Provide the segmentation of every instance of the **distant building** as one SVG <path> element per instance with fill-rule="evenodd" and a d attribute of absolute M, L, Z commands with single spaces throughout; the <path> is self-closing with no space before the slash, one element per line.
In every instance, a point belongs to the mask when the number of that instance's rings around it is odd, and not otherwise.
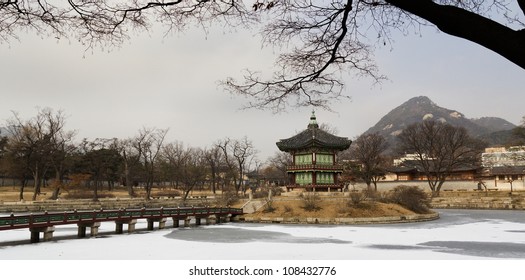
<path fill-rule="evenodd" d="M 491 148 L 487 148 L 483 154 L 482 152 L 482 165 L 485 167 L 495 167 L 518 166 L 525 166 L 525 146 L 516 146 L 507 148 L 503 147 Z"/>
<path fill-rule="evenodd" d="M 425 181 L 428 179 L 419 157 L 417 154 L 406 154 L 403 156 L 393 160 L 393 167 L 389 168 L 387 178 L 394 181 Z M 454 168 L 446 178 L 449 181 L 463 181 L 474 180 L 478 178 L 480 170 L 479 166 L 471 165 L 462 165 Z M 432 170 L 432 165 L 430 165 L 428 170 L 432 176 L 436 172 Z M 429 160 L 428 164 L 432 164 L 431 158 L 429 158 L 425 155 L 423 155 L 424 160 Z"/>
<path fill-rule="evenodd" d="M 345 150 L 350 147 L 351 142 L 348 138 L 335 136 L 319 128 L 314 111 L 306 129 L 296 135 L 286 139 L 283 139 L 276 143 L 277 147 L 282 151 L 290 153 L 292 157 L 292 165 L 287 167 L 290 183 L 286 188 L 290 190 L 297 188 L 305 189 L 311 191 L 321 191 L 342 190 L 344 186 L 340 179 L 340 175 L 343 171 L 343 166 L 338 164 L 336 156 L 337 152 Z"/>
<path fill-rule="evenodd" d="M 491 148 L 487 148 L 483 154 L 482 152 L 483 178 L 486 180 L 494 181 L 494 186 L 516 182 L 525 182 L 525 146 L 516 146 L 507 148 L 503 147 Z"/>
<path fill-rule="evenodd" d="M 424 169 L 419 161 L 414 159 L 406 159 L 411 157 L 406 157 L 402 162 L 398 162 L 398 165 L 392 167 L 387 171 L 392 174 L 386 177 L 391 180 L 398 181 L 427 181 L 427 176 Z M 471 165 L 466 165 L 454 168 L 447 177 L 447 181 L 464 181 L 473 180 L 477 179 L 479 171 L 479 167 Z M 430 169 L 431 174 L 436 173 Z"/>

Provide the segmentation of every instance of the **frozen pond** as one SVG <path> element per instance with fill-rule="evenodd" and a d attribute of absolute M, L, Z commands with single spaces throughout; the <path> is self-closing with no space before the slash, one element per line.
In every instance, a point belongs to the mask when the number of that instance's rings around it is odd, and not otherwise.
<path fill-rule="evenodd" d="M 222 261 L 235 260 L 252 261 L 281 260 L 296 262 L 302 260 L 309 264 L 314 260 L 325 262 L 333 259 L 339 263 L 344 260 L 484 260 L 517 260 L 521 263 L 525 258 L 525 211 L 447 210 L 440 210 L 440 219 L 430 222 L 386 225 L 334 226 L 288 225 L 233 223 L 217 225 L 185 228 L 169 228 L 170 224 L 163 230 L 146 231 L 146 221 L 139 221 L 136 226 L 139 230 L 132 234 L 115 235 L 113 222 L 102 223 L 99 237 L 76 239 L 77 226 L 56 226 L 54 241 L 29 244 L 29 233 L 27 229 L 0 232 L 0 259 L 5 260 L 187 260 L 210 263 L 205 260 Z"/>
<path fill-rule="evenodd" d="M 234 223 L 186 228 L 170 228 L 170 223 L 164 230 L 146 231 L 146 224 L 144 220 L 139 220 L 136 233 L 119 235 L 114 234 L 114 224 L 110 222 L 102 223 L 98 238 L 76 239 L 76 225 L 56 226 L 54 241 L 29 244 L 29 231 L 25 229 L 0 232 L 0 259 L 74 259 L 214 259 L 237 259 L 240 255 L 244 259 L 351 259 L 358 260 L 381 259 L 525 259 L 525 212 L 519 211 L 451 210 L 440 210 L 440 219 L 431 222 L 387 225 L 333 226 L 259 224 Z M 104 251 L 104 255 L 98 255 L 99 251 Z M 119 248 L 130 248 L 123 251 Z"/>

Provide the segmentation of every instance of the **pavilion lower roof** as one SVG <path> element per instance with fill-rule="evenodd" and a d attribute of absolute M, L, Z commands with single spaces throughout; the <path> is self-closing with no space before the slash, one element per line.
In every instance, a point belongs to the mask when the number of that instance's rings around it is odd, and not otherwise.
<path fill-rule="evenodd" d="M 278 142 L 276 144 L 281 151 L 289 152 L 290 151 L 305 149 L 314 147 L 319 148 L 323 148 L 335 150 L 345 150 L 349 148 L 352 141 L 345 137 L 339 137 L 331 134 L 318 128 L 314 127 L 309 127 L 296 135 L 292 137 L 286 139 L 282 139 Z"/>

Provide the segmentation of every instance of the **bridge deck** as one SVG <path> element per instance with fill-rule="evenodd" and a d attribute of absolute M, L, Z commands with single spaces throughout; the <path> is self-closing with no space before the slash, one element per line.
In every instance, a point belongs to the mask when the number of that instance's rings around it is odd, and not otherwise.
<path fill-rule="evenodd" d="M 81 211 L 51 212 L 17 215 L 13 214 L 0 217 L 0 230 L 7 230 L 23 228 L 36 228 L 53 226 L 58 225 L 98 222 L 115 221 L 124 221 L 132 219 L 158 219 L 167 218 L 184 219 L 188 217 L 203 217 L 215 215 L 218 216 L 234 215 L 239 215 L 243 214 L 242 209 L 234 208 L 188 207 L 180 208 L 153 208 L 131 209 L 105 210 Z"/>

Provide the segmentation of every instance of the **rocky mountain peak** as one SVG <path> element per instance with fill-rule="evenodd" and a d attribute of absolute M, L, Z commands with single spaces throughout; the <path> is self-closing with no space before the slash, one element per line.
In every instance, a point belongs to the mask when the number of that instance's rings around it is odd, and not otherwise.
<path fill-rule="evenodd" d="M 391 143 L 395 142 L 395 137 L 401 133 L 406 127 L 414 123 L 432 119 L 436 121 L 444 122 L 456 126 L 465 127 L 472 136 L 479 137 L 503 130 L 509 130 L 515 127 L 515 125 L 501 118 L 488 117 L 477 119 L 467 119 L 464 114 L 458 111 L 440 107 L 429 98 L 425 96 L 419 96 L 410 99 L 399 106 L 395 108 L 386 115 L 380 119 L 378 123 L 364 133 L 372 133 L 376 132 L 384 136 Z"/>

